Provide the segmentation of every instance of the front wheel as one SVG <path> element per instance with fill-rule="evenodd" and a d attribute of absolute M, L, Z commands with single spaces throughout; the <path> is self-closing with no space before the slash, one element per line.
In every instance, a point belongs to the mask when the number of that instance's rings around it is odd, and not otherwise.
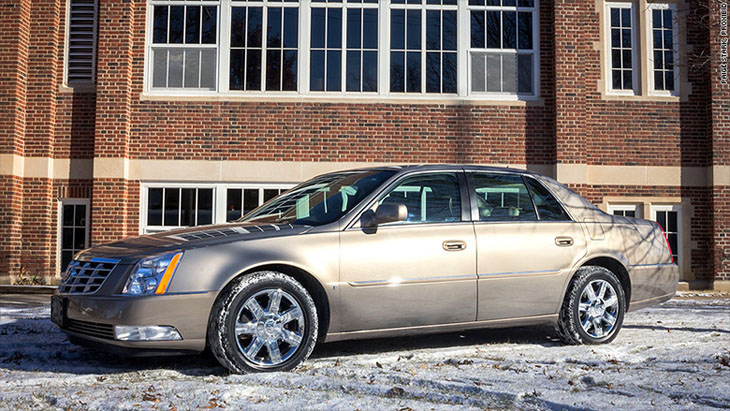
<path fill-rule="evenodd" d="M 568 344 L 598 344 L 611 342 L 617 335 L 622 325 L 626 305 L 624 291 L 616 275 L 604 267 L 594 266 L 581 267 L 569 287 L 560 311 L 556 330 L 561 339 Z"/>
<path fill-rule="evenodd" d="M 221 364 L 233 372 L 239 373 L 267 371 L 287 371 L 296 367 L 306 360 L 313 350 L 318 332 L 318 322 L 315 303 L 305 288 L 294 279 L 282 273 L 270 271 L 263 271 L 243 276 L 235 280 L 222 291 L 212 310 L 208 331 L 208 342 L 212 352 Z"/>

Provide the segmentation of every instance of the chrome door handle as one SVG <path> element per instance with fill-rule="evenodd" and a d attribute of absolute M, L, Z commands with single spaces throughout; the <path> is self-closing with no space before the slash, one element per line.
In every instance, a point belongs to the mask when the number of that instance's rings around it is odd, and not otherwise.
<path fill-rule="evenodd" d="M 573 246 L 574 242 L 573 238 L 569 237 L 555 237 L 555 242 L 557 246 L 566 247 Z"/>
<path fill-rule="evenodd" d="M 456 240 L 454 241 L 444 241 L 442 244 L 444 250 L 449 251 L 460 251 L 466 249 L 466 244 L 464 241 Z"/>

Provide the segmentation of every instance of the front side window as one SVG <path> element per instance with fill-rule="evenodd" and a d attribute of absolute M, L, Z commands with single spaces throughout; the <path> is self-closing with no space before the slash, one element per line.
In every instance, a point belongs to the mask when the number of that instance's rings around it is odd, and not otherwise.
<path fill-rule="evenodd" d="M 298 84 L 298 42 L 299 6 L 298 1 L 255 1 L 233 0 L 231 9 L 230 60 L 229 86 L 231 90 L 260 91 L 296 91 Z"/>
<path fill-rule="evenodd" d="M 676 62 L 677 56 L 677 48 L 675 20 L 676 11 L 675 6 L 666 5 L 652 4 L 650 6 L 649 19 L 651 52 L 650 53 L 652 72 L 650 79 L 652 83 L 652 91 L 661 94 L 675 94 L 678 79 Z"/>
<path fill-rule="evenodd" d="M 393 175 L 395 171 L 385 170 L 373 170 L 369 171 L 355 171 L 334 173 L 320 176 L 299 185 L 269 202 L 257 210 L 245 216 L 241 221 L 259 223 L 308 225 L 316 226 L 335 222 L 361 202 L 368 195 Z"/>
<path fill-rule="evenodd" d="M 636 71 L 634 67 L 635 57 L 634 12 L 634 7 L 633 3 L 617 3 L 607 5 L 608 24 L 609 36 L 609 69 L 610 73 L 609 90 L 617 92 L 629 92 L 633 94 L 635 90 L 635 75 Z"/>
<path fill-rule="evenodd" d="M 535 221 L 537 218 L 533 204 L 527 189 L 521 177 L 517 175 L 503 174 L 473 173 L 474 189 L 477 201 L 477 205 L 480 221 Z"/>
<path fill-rule="evenodd" d="M 215 90 L 217 81 L 218 1 L 188 1 L 185 5 L 173 4 L 163 0 L 152 2 L 153 26 L 151 54 L 152 88 L 171 89 L 192 89 Z"/>
<path fill-rule="evenodd" d="M 406 221 L 391 224 L 410 224 L 456 222 L 461 221 L 461 200 L 458 180 L 455 173 L 439 173 L 435 174 L 420 174 L 407 178 L 378 201 L 379 204 L 402 204 L 407 207 L 408 217 Z"/>
<path fill-rule="evenodd" d="M 470 35 L 469 56 L 471 68 L 471 78 L 470 89 L 472 93 L 483 93 L 519 95 L 530 95 L 535 93 L 535 71 L 537 55 L 535 28 L 535 21 L 537 13 L 534 0 L 469 0 L 470 8 Z"/>

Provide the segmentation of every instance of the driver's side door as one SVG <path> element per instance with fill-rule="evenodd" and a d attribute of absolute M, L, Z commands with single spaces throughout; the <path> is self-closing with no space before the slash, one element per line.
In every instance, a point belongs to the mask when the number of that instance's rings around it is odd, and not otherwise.
<path fill-rule="evenodd" d="M 474 230 L 469 217 L 468 199 L 463 171 L 419 173 L 406 176 L 378 199 L 371 209 L 376 209 L 380 203 L 403 204 L 408 208 L 408 220 L 401 222 L 383 224 L 374 229 L 363 229 L 357 224 L 341 233 L 341 328 L 342 332 L 432 325 L 474 321 L 476 317 L 476 247 Z"/>

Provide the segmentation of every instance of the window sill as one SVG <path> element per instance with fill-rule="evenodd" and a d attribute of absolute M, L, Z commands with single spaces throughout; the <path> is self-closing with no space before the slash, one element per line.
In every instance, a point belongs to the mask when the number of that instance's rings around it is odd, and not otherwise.
<path fill-rule="evenodd" d="M 656 95 L 652 94 L 646 95 L 638 95 L 610 94 L 602 93 L 602 99 L 608 101 L 625 101 L 648 102 L 676 102 L 684 101 L 686 100 L 677 95 Z"/>
<path fill-rule="evenodd" d="M 144 92 L 140 94 L 140 101 L 178 101 L 193 102 L 197 101 L 206 102 L 218 101 L 223 102 L 262 102 L 285 103 L 301 103 L 374 104 L 450 105 L 483 105 L 524 107 L 525 106 L 544 106 L 544 99 L 537 97 L 506 99 L 501 96 L 476 96 L 444 98 L 418 95 L 414 96 L 348 95 L 270 95 L 220 94 L 216 93 L 196 94 L 161 93 L 157 92 Z"/>
<path fill-rule="evenodd" d="M 85 84 L 69 85 L 63 84 L 59 86 L 59 93 L 96 93 L 96 85 L 92 83 L 93 84 Z"/>

